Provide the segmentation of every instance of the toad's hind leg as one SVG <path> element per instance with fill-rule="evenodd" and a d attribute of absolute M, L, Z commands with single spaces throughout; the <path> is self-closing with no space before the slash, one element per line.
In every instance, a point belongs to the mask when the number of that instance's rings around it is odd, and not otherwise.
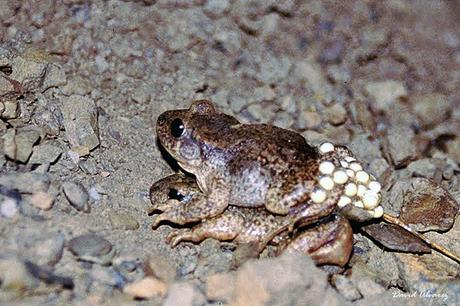
<path fill-rule="evenodd" d="M 348 261 L 352 251 L 353 243 L 353 235 L 351 227 L 347 219 L 339 216 L 334 220 L 309 229 L 302 232 L 291 241 L 283 248 L 281 248 L 281 252 L 301 252 L 310 255 L 316 264 L 330 264 L 344 266 Z"/>
<path fill-rule="evenodd" d="M 167 242 L 174 246 L 175 246 L 182 241 L 186 241 L 199 242 L 207 238 L 213 238 L 220 241 L 225 241 L 232 240 L 240 233 L 243 228 L 244 222 L 244 218 L 239 212 L 226 210 L 222 215 L 206 220 L 190 229 L 181 229 L 172 231 L 166 238 Z"/>

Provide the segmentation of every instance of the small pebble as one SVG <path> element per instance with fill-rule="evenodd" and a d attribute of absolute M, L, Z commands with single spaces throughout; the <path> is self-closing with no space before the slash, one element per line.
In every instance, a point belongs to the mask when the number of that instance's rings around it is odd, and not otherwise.
<path fill-rule="evenodd" d="M 365 207 L 364 206 L 363 202 L 361 201 L 357 201 L 353 203 L 354 205 L 355 206 L 361 208 Z"/>
<path fill-rule="evenodd" d="M 80 184 L 78 184 L 71 182 L 67 182 L 63 184 L 63 190 L 66 197 L 69 201 L 71 205 L 72 206 L 79 211 L 87 212 L 91 211 L 88 203 L 89 199 L 89 195 L 88 194 Z"/>
<path fill-rule="evenodd" d="M 123 292 L 128 294 L 137 298 L 147 299 L 156 296 L 165 296 L 168 288 L 166 284 L 152 277 L 149 276 L 130 284 L 124 287 Z"/>
<path fill-rule="evenodd" d="M 10 218 L 14 217 L 17 213 L 18 212 L 18 208 L 15 200 L 7 197 L 7 198 L 4 199 L 1 205 L 0 210 L 1 215 L 7 218 Z"/>
<path fill-rule="evenodd" d="M 112 250 L 112 244 L 108 241 L 102 237 L 92 234 L 86 234 L 74 238 L 69 241 L 68 246 L 69 250 L 75 255 L 80 257 L 85 256 L 99 256 L 107 254 Z"/>
<path fill-rule="evenodd" d="M 54 201 L 54 196 L 46 192 L 39 191 L 39 192 L 34 193 L 30 199 L 30 203 L 34 206 L 42 210 L 48 210 L 52 208 Z"/>

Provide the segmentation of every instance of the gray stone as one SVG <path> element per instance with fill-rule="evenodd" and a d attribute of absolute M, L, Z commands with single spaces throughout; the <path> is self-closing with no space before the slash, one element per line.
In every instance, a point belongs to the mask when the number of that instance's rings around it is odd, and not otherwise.
<path fill-rule="evenodd" d="M 279 28 L 279 22 L 281 17 L 276 13 L 272 13 L 265 15 L 263 18 L 263 23 L 261 31 L 261 37 L 266 37 L 276 33 Z"/>
<path fill-rule="evenodd" d="M 445 95 L 438 93 L 433 93 L 431 94 L 411 97 L 412 102 L 414 111 L 420 120 L 422 126 L 429 127 L 439 123 L 446 119 L 448 115 L 451 108 L 451 105 L 448 99 Z"/>
<path fill-rule="evenodd" d="M 323 96 L 328 89 L 329 85 L 327 81 L 326 77 L 320 65 L 314 62 L 310 61 L 302 61 L 297 63 L 296 62 L 294 73 L 300 80 L 306 82 L 309 87 L 314 93 L 315 95 L 319 96 Z"/>
<path fill-rule="evenodd" d="M 39 191 L 27 198 L 29 203 L 34 206 L 42 210 L 47 210 L 51 209 L 54 203 L 55 198 L 53 194 L 41 191 Z"/>
<path fill-rule="evenodd" d="M 0 97 L 2 97 L 8 99 L 13 99 L 16 97 L 17 93 L 13 84 L 10 80 L 0 74 Z"/>
<path fill-rule="evenodd" d="M 353 267 L 353 272 L 351 276 L 351 281 L 358 290 L 362 295 L 364 297 L 366 297 L 383 293 L 385 290 L 385 288 L 376 282 L 379 280 L 377 275 L 372 272 L 365 264 L 360 264 Z"/>
<path fill-rule="evenodd" d="M 300 254 L 288 254 L 280 257 L 248 262 L 240 269 L 237 271 L 235 287 L 235 297 L 230 305 L 321 305 L 325 297 L 327 286 L 327 275 L 316 267 L 311 259 L 307 256 Z"/>
<path fill-rule="evenodd" d="M 137 220 L 131 215 L 129 213 L 123 212 L 116 212 L 112 211 L 110 212 L 109 213 L 109 218 L 112 228 L 115 229 L 134 230 L 139 228 L 139 224 Z"/>
<path fill-rule="evenodd" d="M 267 86 L 258 87 L 254 89 L 253 95 L 250 99 L 256 102 L 267 101 L 271 101 L 276 97 L 276 93 L 275 92 L 271 87 L 266 85 Z"/>
<path fill-rule="evenodd" d="M 66 136 L 72 147 L 85 147 L 91 150 L 95 148 L 99 145 L 98 115 L 96 106 L 93 100 L 86 97 L 75 95 L 73 95 L 62 100 L 61 109 L 64 119 L 64 125 L 66 133 Z"/>
<path fill-rule="evenodd" d="M 50 183 L 50 180 L 48 175 L 37 173 L 28 172 L 24 173 L 14 173 L 6 175 L 0 175 L 0 184 L 6 188 L 11 189 L 15 189 L 24 194 L 32 194 L 41 191 L 47 191 Z"/>
<path fill-rule="evenodd" d="M 149 266 L 148 267 L 154 274 L 157 278 L 165 283 L 170 284 L 175 280 L 177 273 L 175 266 L 167 259 L 169 258 L 157 253 L 150 253 L 149 256 L 148 261 L 144 263 Z"/>
<path fill-rule="evenodd" d="M 433 178 L 437 170 L 438 169 L 436 163 L 432 161 L 434 160 L 428 158 L 424 158 L 424 159 L 417 160 L 412 162 L 407 166 L 407 170 L 410 171 L 413 176 L 422 176 L 428 178 Z"/>
<path fill-rule="evenodd" d="M 227 304 L 230 302 L 234 295 L 235 285 L 235 273 L 220 273 L 208 276 L 206 280 L 206 295 L 209 300 L 214 301 L 223 302 Z"/>
<path fill-rule="evenodd" d="M 212 239 L 207 239 L 200 244 L 201 250 L 199 255 L 198 262 L 197 266 L 194 272 L 194 276 L 201 279 L 206 277 L 208 275 L 223 272 L 229 270 L 231 265 L 232 254 L 228 252 L 224 252 L 221 248 L 219 241 Z"/>
<path fill-rule="evenodd" d="M 372 174 L 377 178 L 381 177 L 389 168 L 390 166 L 387 161 L 383 158 L 374 158 L 369 165 L 369 169 Z"/>
<path fill-rule="evenodd" d="M 413 139 L 414 133 L 410 127 L 399 126 L 390 128 L 387 133 L 388 149 L 392 159 L 394 165 L 398 167 L 402 166 L 406 164 L 415 158 L 417 154 L 417 149 Z"/>
<path fill-rule="evenodd" d="M 204 12 L 211 15 L 212 16 L 216 16 L 214 17 L 220 16 L 229 10 L 230 6 L 230 4 L 228 0 L 208 0 L 204 6 Z"/>
<path fill-rule="evenodd" d="M 215 41 L 220 43 L 228 52 L 233 54 L 239 52 L 241 49 L 241 39 L 242 41 L 241 35 L 242 35 L 240 31 L 233 31 L 229 29 L 225 28 L 216 31 L 216 33 L 212 36 Z"/>
<path fill-rule="evenodd" d="M 4 143 L 4 152 L 7 157 L 11 159 L 22 163 L 26 163 L 31 155 L 33 146 L 40 138 L 40 134 L 38 131 L 30 129 L 23 128 L 18 130 L 14 129 L 9 129 L 3 137 Z"/>
<path fill-rule="evenodd" d="M 275 113 L 275 109 L 274 105 L 270 105 L 273 107 L 266 107 L 259 103 L 254 103 L 256 104 L 251 104 L 247 109 L 248 113 L 256 120 L 260 122 L 266 123 L 270 121 L 274 117 Z"/>
<path fill-rule="evenodd" d="M 118 276 L 116 272 L 112 269 L 107 267 L 96 265 L 94 265 L 89 274 L 90 277 L 95 281 L 102 284 L 115 287 L 115 286 L 119 286 L 119 287 L 123 286 L 124 282 L 123 279 Z"/>
<path fill-rule="evenodd" d="M 322 122 L 321 117 L 317 112 L 307 111 L 303 111 L 305 112 L 300 113 L 297 119 L 297 127 L 300 129 L 314 129 L 319 127 L 321 123 Z"/>
<path fill-rule="evenodd" d="M 67 82 L 65 73 L 61 67 L 55 64 L 50 64 L 48 67 L 47 71 L 43 85 L 43 90 L 46 90 L 53 87 L 59 87 L 65 85 Z"/>
<path fill-rule="evenodd" d="M 91 92 L 92 88 L 90 81 L 86 78 L 84 78 L 78 75 L 77 75 L 68 80 L 66 84 L 62 89 L 62 92 L 66 95 L 70 96 L 71 95 L 78 95 L 83 96 L 88 94 Z"/>
<path fill-rule="evenodd" d="M 245 98 L 234 93 L 231 93 L 229 96 L 229 104 L 231 109 L 235 114 L 240 112 L 243 108 L 243 107 L 247 105 L 247 101 Z"/>
<path fill-rule="evenodd" d="M 407 96 L 407 91 L 403 83 L 399 81 L 388 80 L 386 81 L 378 81 L 368 82 L 365 86 L 365 90 L 366 94 L 372 98 L 374 102 L 371 105 L 373 109 L 380 112 L 384 112 L 389 110 L 400 98 Z"/>
<path fill-rule="evenodd" d="M 380 145 L 379 141 L 375 140 L 371 141 L 368 134 L 361 134 L 356 136 L 353 140 L 348 146 L 352 151 L 358 160 L 365 161 L 370 161 L 377 158 L 381 158 Z"/>
<path fill-rule="evenodd" d="M 18 213 L 18 209 L 17 202 L 13 199 L 8 197 L 4 197 L 1 201 L 0 208 L 0 215 L 6 218 L 12 218 Z"/>
<path fill-rule="evenodd" d="M 385 211 L 394 215 L 399 215 L 404 201 L 404 196 L 405 192 L 409 189 L 411 184 L 409 179 L 397 179 L 388 191 L 383 195 L 382 204 Z"/>
<path fill-rule="evenodd" d="M 28 50 L 20 56 L 15 56 L 11 63 L 12 67 L 12 72 L 9 77 L 14 80 L 19 82 L 21 84 L 23 91 L 38 91 L 42 85 L 44 80 L 48 64 L 44 61 L 45 55 L 40 52 L 42 51 Z"/>
<path fill-rule="evenodd" d="M 338 274 L 334 274 L 332 277 L 332 282 L 335 287 L 340 293 L 343 297 L 349 301 L 354 301 L 359 299 L 362 297 L 358 290 L 357 289 L 353 284 L 350 279 L 346 277 L 343 275 Z"/>
<path fill-rule="evenodd" d="M 343 105 L 339 104 L 335 104 L 325 109 L 328 121 L 333 125 L 340 125 L 344 123 L 348 119 L 348 115 L 346 110 Z"/>
<path fill-rule="evenodd" d="M 0 107 L 3 106 L 3 110 L 0 109 L 0 118 L 7 119 L 5 120 L 17 118 L 19 115 L 19 104 L 17 100 L 7 100 L 1 103 L 0 101 Z"/>
<path fill-rule="evenodd" d="M 344 53 L 345 45 L 344 41 L 340 39 L 336 40 L 326 44 L 324 49 L 322 49 L 319 59 L 322 63 L 328 63 L 328 64 L 340 62 Z"/>
<path fill-rule="evenodd" d="M 168 295 L 164 301 L 163 306 L 172 306 L 181 305 L 196 306 L 200 306 L 205 304 L 206 300 L 204 296 L 200 291 L 196 285 L 191 282 L 177 282 L 172 285 L 169 289 Z"/>
<path fill-rule="evenodd" d="M 289 129 L 293 124 L 294 122 L 294 118 L 289 113 L 285 112 L 280 112 L 278 113 L 277 113 L 273 122 L 273 125 L 283 128 Z"/>
<path fill-rule="evenodd" d="M 13 292 L 20 295 L 23 291 L 32 289 L 38 286 L 39 282 L 28 270 L 24 262 L 18 258 L 14 257 L 8 257 L 4 258 L 0 258 L 0 276 L 1 284 L 2 288 Z"/>
<path fill-rule="evenodd" d="M 40 266 L 53 266 L 59 262 L 62 257 L 63 253 L 64 243 L 64 235 L 59 232 L 45 232 L 43 233 L 37 233 L 23 237 L 19 240 L 21 253 L 23 257 L 31 261 Z"/>
<path fill-rule="evenodd" d="M 66 197 L 72 206 L 79 211 L 86 212 L 90 212 L 90 207 L 88 202 L 89 200 L 89 196 L 87 192 L 84 188 L 84 187 L 79 184 L 78 184 L 71 182 L 67 182 L 63 184 L 63 190 Z"/>
<path fill-rule="evenodd" d="M 54 145 L 49 143 L 45 143 L 47 144 L 42 144 L 34 147 L 33 150 L 32 156 L 30 158 L 29 163 L 32 164 L 50 164 L 56 162 L 57 160 L 61 155 L 63 151 L 60 147 Z"/>
<path fill-rule="evenodd" d="M 279 58 L 272 56 L 265 56 L 263 61 L 260 65 L 260 73 L 256 75 L 260 81 L 266 84 L 276 84 L 283 80 L 287 78 L 290 68 L 292 64 L 290 60 L 286 57 Z"/>
<path fill-rule="evenodd" d="M 455 139 L 446 143 L 446 146 L 448 154 L 458 163 L 460 164 L 460 139 L 456 138 L 458 139 Z"/>
<path fill-rule="evenodd" d="M 98 172 L 97 166 L 95 161 L 92 159 L 89 159 L 81 161 L 77 164 L 79 164 L 80 169 L 86 173 L 93 175 L 96 175 Z"/>
<path fill-rule="evenodd" d="M 108 241 L 102 237 L 97 235 L 91 234 L 86 234 L 74 238 L 69 241 L 68 246 L 69 250 L 76 256 L 80 257 L 91 256 L 96 257 L 104 255 L 109 254 L 112 249 L 112 244 Z"/>

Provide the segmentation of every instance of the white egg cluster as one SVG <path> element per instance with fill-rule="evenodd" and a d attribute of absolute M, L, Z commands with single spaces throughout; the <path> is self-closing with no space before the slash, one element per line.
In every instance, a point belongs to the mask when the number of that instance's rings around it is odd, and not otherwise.
<path fill-rule="evenodd" d="M 369 212 L 372 217 L 379 218 L 383 216 L 383 208 L 379 204 L 381 200 L 381 193 L 380 195 L 381 186 L 372 175 L 363 170 L 362 166 L 354 157 L 346 155 L 343 151 L 338 154 L 338 160 L 335 165 L 333 160 L 325 160 L 320 163 L 319 168 L 320 176 L 318 180 L 318 186 L 314 189 L 310 195 L 311 200 L 316 203 L 321 203 L 327 199 L 328 191 L 332 190 L 338 185 L 344 185 L 343 190 L 343 194 L 338 201 L 337 206 L 342 207 L 352 204 L 356 207 L 362 208 Z M 319 146 L 319 152 L 324 155 L 336 151 L 336 147 L 332 143 L 326 142 Z"/>

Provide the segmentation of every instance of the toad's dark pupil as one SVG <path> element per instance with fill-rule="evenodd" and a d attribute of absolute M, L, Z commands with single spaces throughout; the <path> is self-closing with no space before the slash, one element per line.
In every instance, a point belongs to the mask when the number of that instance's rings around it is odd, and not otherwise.
<path fill-rule="evenodd" d="M 171 188 L 169 191 L 168 195 L 168 199 L 174 199 L 179 201 L 183 201 L 182 200 L 184 197 L 178 190 L 174 189 Z"/>
<path fill-rule="evenodd" d="M 171 129 L 171 133 L 173 137 L 178 138 L 182 136 L 185 130 L 185 128 L 181 119 L 177 118 L 172 121 L 170 127 Z"/>

